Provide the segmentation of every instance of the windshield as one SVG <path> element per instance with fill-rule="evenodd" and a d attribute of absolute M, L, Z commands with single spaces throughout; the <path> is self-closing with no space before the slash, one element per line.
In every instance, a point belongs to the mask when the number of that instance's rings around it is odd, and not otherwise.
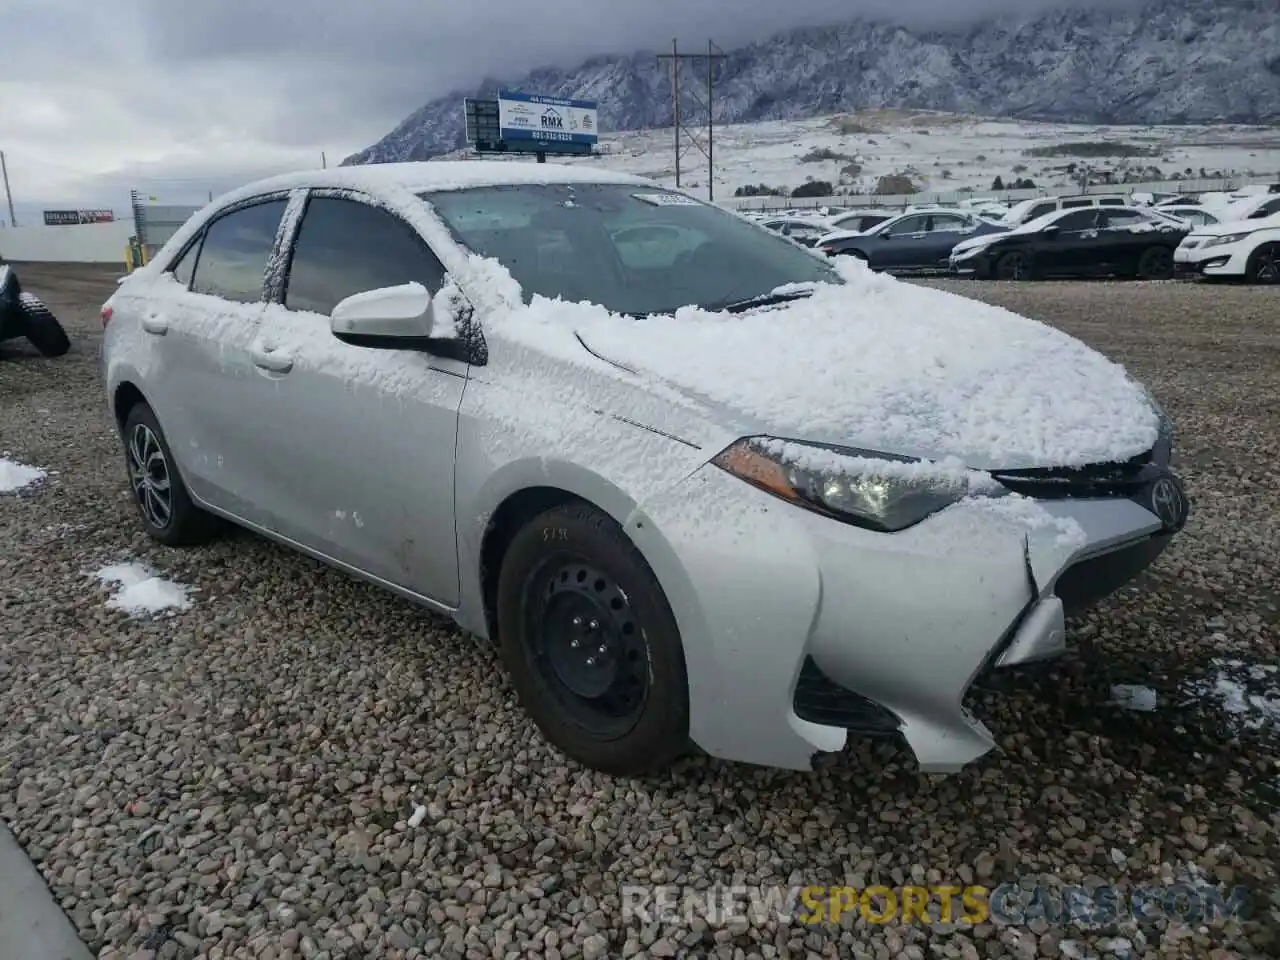
<path fill-rule="evenodd" d="M 789 241 L 717 207 L 655 186 L 615 184 L 541 184 L 482 187 L 420 194 L 433 206 L 462 246 L 502 263 L 522 287 L 526 304 L 534 295 L 595 303 L 618 313 L 637 315 L 668 314 L 690 304 L 712 309 L 764 297 L 789 284 L 842 283 L 832 266 Z"/>

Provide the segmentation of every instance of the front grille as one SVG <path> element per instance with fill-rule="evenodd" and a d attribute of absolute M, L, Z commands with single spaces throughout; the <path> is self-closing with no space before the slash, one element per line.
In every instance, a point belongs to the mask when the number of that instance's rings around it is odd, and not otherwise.
<path fill-rule="evenodd" d="M 894 734 L 900 730 L 900 722 L 892 712 L 878 703 L 842 687 L 825 675 L 812 657 L 807 656 L 798 679 L 793 702 L 795 712 L 801 719 L 823 725 L 841 727 L 847 730 L 869 736 Z"/>
<path fill-rule="evenodd" d="M 1157 469 L 1150 451 L 1128 461 L 1092 465 L 1076 468 L 1040 468 L 994 472 L 993 477 L 1012 492 L 1040 499 L 1130 497 L 1138 493 Z"/>

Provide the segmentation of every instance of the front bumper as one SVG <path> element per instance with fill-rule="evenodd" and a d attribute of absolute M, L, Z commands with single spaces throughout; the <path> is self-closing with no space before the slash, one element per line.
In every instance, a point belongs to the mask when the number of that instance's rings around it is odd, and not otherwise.
<path fill-rule="evenodd" d="M 1199 246 L 1204 241 L 1196 241 L 1197 245 L 1190 247 L 1181 244 L 1174 252 L 1174 277 L 1186 278 L 1225 276 L 1244 276 L 1250 251 L 1241 243 L 1208 247 Z"/>
<path fill-rule="evenodd" d="M 991 732 L 961 702 L 975 678 L 984 670 L 1041 660 L 1066 650 L 1065 616 L 1118 588 L 1157 557 L 1172 536 L 1151 505 L 1122 497 L 1040 500 L 1035 524 L 995 508 L 1000 501 L 967 500 L 897 534 L 874 533 L 804 511 L 708 466 L 633 515 L 627 528 L 663 583 L 683 636 L 690 688 L 691 736 L 707 753 L 731 760 L 808 770 L 816 753 L 843 750 L 849 734 L 901 734 L 924 772 L 955 772 L 993 747 Z"/>

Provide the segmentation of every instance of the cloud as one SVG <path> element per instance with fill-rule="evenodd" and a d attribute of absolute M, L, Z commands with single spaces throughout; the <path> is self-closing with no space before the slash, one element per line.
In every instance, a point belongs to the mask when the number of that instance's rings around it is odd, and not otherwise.
<path fill-rule="evenodd" d="M 426 100 L 492 76 L 514 78 L 542 64 L 568 65 L 593 54 L 665 47 L 674 35 L 693 45 L 710 38 L 728 48 L 792 26 L 817 25 L 863 16 L 941 30 L 996 13 L 1021 15 L 1101 0 L 789 0 L 538 0 L 475 0 L 453 4 L 435 0 L 296 0 L 284 4 L 256 0 L 121 0 L 109 5 L 79 0 L 7 0 L 5 56 L 0 57 L 0 103 L 4 103 L 4 136 L 15 200 L 125 206 L 132 186 L 177 202 L 196 200 L 259 175 L 318 164 L 323 150 L 333 163 L 381 136 Z"/>

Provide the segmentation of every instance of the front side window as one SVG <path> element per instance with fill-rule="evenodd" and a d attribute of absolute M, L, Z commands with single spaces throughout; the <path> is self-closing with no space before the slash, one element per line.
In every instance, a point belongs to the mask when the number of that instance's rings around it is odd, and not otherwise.
<path fill-rule="evenodd" d="M 419 281 L 434 295 L 443 285 L 445 269 L 418 234 L 405 221 L 383 209 L 351 199 L 320 196 L 309 198 L 294 245 L 286 282 L 284 303 L 287 309 L 329 315 L 338 302 L 357 293 Z"/>
<path fill-rule="evenodd" d="M 670 314 L 687 304 L 716 309 L 764 295 L 788 284 L 842 281 L 831 265 L 772 233 L 712 205 L 653 186 L 626 184 L 532 184 L 483 187 L 423 194 L 462 246 L 503 264 L 522 287 L 526 303 L 536 295 L 598 304 L 620 314 Z"/>
<path fill-rule="evenodd" d="M 207 227 L 191 284 L 192 291 L 222 298 L 233 302 L 252 303 L 262 300 L 265 274 L 269 258 L 274 246 L 277 231 L 287 200 L 279 199 L 240 208 L 215 220 Z"/>
<path fill-rule="evenodd" d="M 904 217 L 886 229 L 893 235 L 902 235 L 925 232 L 928 226 L 928 216 L 923 216 Z"/>
<path fill-rule="evenodd" d="M 1026 218 L 1027 221 L 1033 220 L 1053 212 L 1058 208 L 1051 201 L 1034 206 L 1028 214 Z"/>
<path fill-rule="evenodd" d="M 1067 200 L 1062 202 L 1061 209 L 1073 209 L 1091 206 L 1092 202 L 1089 200 Z"/>

